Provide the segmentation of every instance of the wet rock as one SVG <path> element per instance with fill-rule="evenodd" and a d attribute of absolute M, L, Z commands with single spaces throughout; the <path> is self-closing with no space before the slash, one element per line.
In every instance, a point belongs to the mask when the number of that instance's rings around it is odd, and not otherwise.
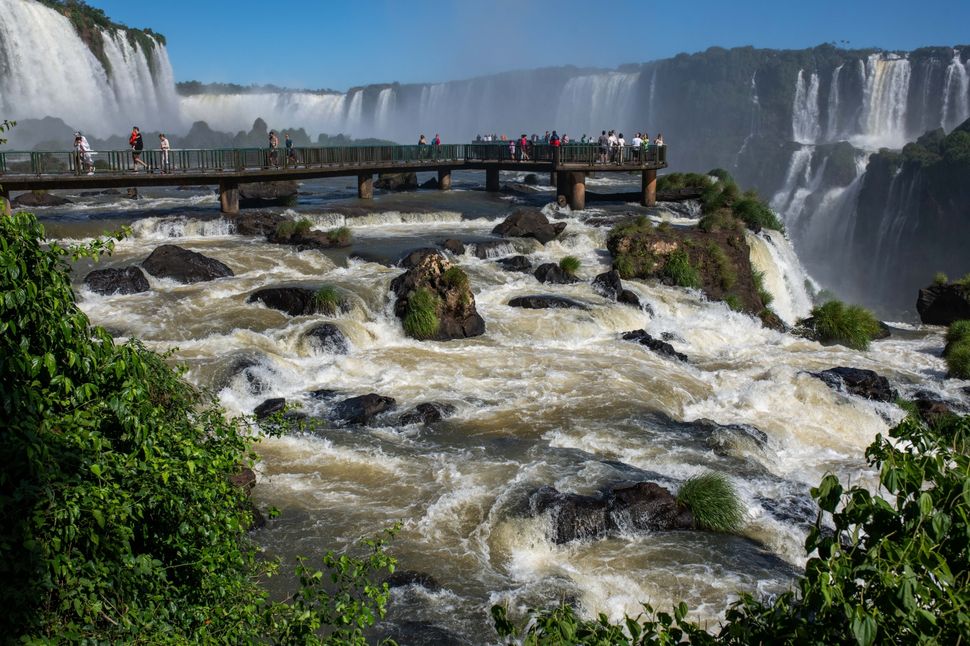
<path fill-rule="evenodd" d="M 235 227 L 237 234 L 245 236 L 267 236 L 273 233 L 281 222 L 285 221 L 289 218 L 273 213 L 256 211 L 228 216 Z"/>
<path fill-rule="evenodd" d="M 658 354 L 686 362 L 688 359 L 686 355 L 675 350 L 671 344 L 653 337 L 643 329 L 626 332 L 622 334 L 622 339 L 638 343 L 647 347 Z"/>
<path fill-rule="evenodd" d="M 424 621 L 405 620 L 387 624 L 385 637 L 403 646 L 464 646 L 469 643 L 448 630 Z"/>
<path fill-rule="evenodd" d="M 396 296 L 394 311 L 398 318 L 405 320 L 410 312 L 412 298 L 419 293 L 431 292 L 435 298 L 434 315 L 438 323 L 437 330 L 424 340 L 445 340 L 474 337 L 485 333 L 485 321 L 477 312 L 474 296 L 466 275 L 460 268 L 455 267 L 437 250 L 422 255 L 406 272 L 391 282 L 390 289 Z"/>
<path fill-rule="evenodd" d="M 123 268 L 111 268 L 95 270 L 87 274 L 84 280 L 85 285 L 94 292 L 105 295 L 142 293 L 149 290 L 150 286 L 143 272 L 136 265 Z"/>
<path fill-rule="evenodd" d="M 411 251 L 397 262 L 397 266 L 407 269 L 413 269 L 422 263 L 427 256 L 432 255 L 441 255 L 438 249 L 427 247 L 429 248 L 422 248 Z"/>
<path fill-rule="evenodd" d="M 702 418 L 690 423 L 697 429 L 707 433 L 706 443 L 714 452 L 720 455 L 727 455 L 740 452 L 764 452 L 768 444 L 768 437 L 765 432 L 753 426 L 745 424 L 732 424 L 722 425 L 708 419 Z"/>
<path fill-rule="evenodd" d="M 104 196 L 122 196 L 120 190 L 110 188 L 108 189 L 92 191 L 84 191 L 78 194 L 83 197 Z"/>
<path fill-rule="evenodd" d="M 267 234 L 267 240 L 272 243 L 290 245 L 295 246 L 299 251 L 314 250 L 325 250 L 350 246 L 351 242 L 350 236 L 336 232 L 328 232 L 300 227 L 298 223 L 295 228 L 289 227 L 278 227 L 271 232 Z"/>
<path fill-rule="evenodd" d="M 455 255 L 459 256 L 465 254 L 465 245 L 460 240 L 454 239 L 446 239 L 440 243 L 443 249 Z"/>
<path fill-rule="evenodd" d="M 436 177 L 432 177 L 420 185 L 420 189 L 439 189 L 439 183 Z"/>
<path fill-rule="evenodd" d="M 568 298 L 550 295 L 529 295 L 511 299 L 508 304 L 511 307 L 518 307 L 528 309 L 577 309 L 588 310 L 589 308 L 584 304 Z"/>
<path fill-rule="evenodd" d="M 353 425 L 368 425 L 379 415 L 394 408 L 396 402 L 393 398 L 378 395 L 374 393 L 350 398 L 337 403 L 333 410 L 334 419 Z"/>
<path fill-rule="evenodd" d="M 615 270 L 599 274 L 592 280 L 592 287 L 595 292 L 606 298 L 613 300 L 617 300 L 623 291 L 622 283 L 619 272 Z"/>
<path fill-rule="evenodd" d="M 213 387 L 217 391 L 222 390 L 230 386 L 237 376 L 241 375 L 245 379 L 247 392 L 252 395 L 259 395 L 269 390 L 270 384 L 266 381 L 265 376 L 275 377 L 276 369 L 270 366 L 265 366 L 262 357 L 248 352 L 232 359 L 220 377 L 216 379 Z M 262 374 L 268 371 L 269 375 Z"/>
<path fill-rule="evenodd" d="M 318 312 L 318 306 L 316 296 L 317 290 L 304 287 L 274 287 L 257 290 L 247 298 L 247 303 L 261 302 L 267 307 L 285 312 L 291 316 L 310 315 Z"/>
<path fill-rule="evenodd" d="M 182 283 L 196 283 L 234 275 L 231 269 L 222 262 L 199 253 L 187 250 L 174 245 L 163 245 L 156 248 L 142 264 L 145 271 L 158 278 L 169 278 Z"/>
<path fill-rule="evenodd" d="M 270 206 L 292 206 L 296 204 L 298 193 L 298 183 L 292 180 L 280 181 L 245 183 L 239 185 L 239 206 L 244 209 L 251 208 L 258 208 Z"/>
<path fill-rule="evenodd" d="M 398 420 L 398 424 L 403 426 L 415 424 L 429 424 L 441 421 L 446 416 L 454 412 L 454 408 L 446 404 L 432 402 L 420 404 L 408 411 L 402 414 Z"/>
<path fill-rule="evenodd" d="M 780 499 L 773 499 L 765 497 L 757 497 L 758 503 L 774 518 L 782 523 L 795 525 L 803 527 L 808 527 L 814 524 L 818 516 L 819 508 L 813 499 L 808 494 L 786 496 Z"/>
<path fill-rule="evenodd" d="M 928 424 L 933 425 L 956 413 L 948 403 L 933 395 L 924 391 L 917 393 L 912 401 L 915 406 L 920 417 Z"/>
<path fill-rule="evenodd" d="M 374 181 L 374 187 L 378 189 L 393 191 L 404 191 L 418 189 L 417 175 L 413 172 L 406 172 L 404 173 L 384 173 L 380 174 L 378 179 Z"/>
<path fill-rule="evenodd" d="M 926 288 L 920 289 L 916 307 L 921 320 L 925 324 L 940 325 L 949 325 L 957 320 L 970 319 L 970 287 L 954 283 L 943 285 L 934 285 Z"/>
<path fill-rule="evenodd" d="M 879 375 L 873 371 L 869 370 L 846 367 L 838 367 L 812 374 L 837 391 L 881 402 L 890 402 L 896 399 L 897 393 L 887 378 Z"/>
<path fill-rule="evenodd" d="M 526 256 L 518 255 L 500 259 L 496 262 L 501 265 L 505 271 L 524 272 L 532 272 L 532 264 Z"/>
<path fill-rule="evenodd" d="M 337 325 L 333 323 L 327 322 L 315 325 L 304 334 L 304 338 L 324 352 L 335 354 L 348 354 L 348 342 L 346 337 Z"/>
<path fill-rule="evenodd" d="M 652 308 L 648 305 L 644 306 L 636 293 L 628 289 L 622 289 L 617 298 L 617 302 L 635 307 L 639 309 L 644 309 L 651 314 L 653 314 Z"/>
<path fill-rule="evenodd" d="M 484 241 L 476 244 L 474 253 L 477 258 L 485 260 L 499 256 L 508 253 L 510 247 L 508 242 L 502 241 Z"/>
<path fill-rule="evenodd" d="M 611 528 L 608 516 L 606 500 L 604 498 L 563 493 L 552 487 L 544 486 L 529 496 L 528 504 L 531 515 L 536 516 L 548 513 L 551 521 L 551 539 L 557 544 L 562 544 L 577 540 L 594 539 L 606 536 Z"/>
<path fill-rule="evenodd" d="M 533 173 L 528 173 L 523 180 L 523 183 L 530 186 L 536 186 L 539 184 L 539 180 L 537 174 Z"/>
<path fill-rule="evenodd" d="M 12 206 L 25 207 L 44 207 L 59 206 L 73 203 L 69 199 L 54 195 L 42 190 L 38 190 L 20 194 L 11 200 Z"/>
<path fill-rule="evenodd" d="M 693 525 L 693 518 L 690 511 L 680 506 L 675 497 L 665 488 L 653 482 L 643 482 L 613 488 L 607 498 L 607 502 L 611 524 L 619 531 L 665 531 L 681 529 L 691 529 Z"/>
<path fill-rule="evenodd" d="M 579 282 L 579 279 L 563 271 L 557 263 L 544 263 L 535 270 L 534 275 L 540 283 L 559 284 L 571 284 Z"/>
<path fill-rule="evenodd" d="M 311 399 L 319 401 L 327 401 L 336 398 L 341 392 L 333 389 L 317 389 L 308 392 L 307 394 Z"/>
<path fill-rule="evenodd" d="M 131 187 L 126 190 L 126 197 L 129 199 L 136 200 L 140 199 L 140 196 L 137 187 Z"/>
<path fill-rule="evenodd" d="M 433 592 L 440 590 L 442 586 L 438 582 L 432 575 L 422 572 L 410 570 L 397 570 L 384 580 L 390 588 L 396 588 L 412 586 L 419 586 Z"/>
<path fill-rule="evenodd" d="M 269 416 L 282 411 L 285 409 L 286 402 L 285 398 L 271 398 L 265 400 L 254 409 L 253 413 L 256 419 L 263 419 Z"/>
<path fill-rule="evenodd" d="M 554 239 L 564 230 L 566 223 L 563 222 L 552 224 L 540 210 L 526 208 L 518 208 L 501 223 L 494 228 L 492 233 L 504 237 L 528 237 L 533 238 L 544 244 Z"/>

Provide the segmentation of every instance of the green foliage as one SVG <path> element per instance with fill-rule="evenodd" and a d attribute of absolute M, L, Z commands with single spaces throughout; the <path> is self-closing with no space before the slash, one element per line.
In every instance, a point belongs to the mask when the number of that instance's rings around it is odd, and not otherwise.
<path fill-rule="evenodd" d="M 950 345 L 946 353 L 945 358 L 947 364 L 949 375 L 954 378 L 963 379 L 970 379 L 970 339 L 965 339 L 957 343 Z"/>
<path fill-rule="evenodd" d="M 733 264 L 727 254 L 721 246 L 712 240 L 709 240 L 706 246 L 709 256 L 715 264 L 716 277 L 722 290 L 727 291 L 731 290 L 737 282 L 737 272 Z"/>
<path fill-rule="evenodd" d="M 867 464 L 879 474 L 878 494 L 858 485 L 846 489 L 835 476 L 828 475 L 810 492 L 821 511 L 804 545 L 809 560 L 794 589 L 771 600 L 759 600 L 746 593 L 729 608 L 717 633 L 709 633 L 686 619 L 687 607 L 679 603 L 672 616 L 644 607 L 646 613 L 613 625 L 603 616 L 596 620 L 580 620 L 569 607 L 530 613 L 531 619 L 524 630 L 525 644 L 678 644 L 746 646 L 752 644 L 951 644 L 963 643 L 970 632 L 970 540 L 970 417 L 946 416 L 929 426 L 912 413 L 890 431 L 888 439 L 879 434 L 866 451 Z M 496 630 L 503 639 L 520 635 L 502 607 L 492 608 Z"/>
<path fill-rule="evenodd" d="M 365 563 L 351 557 L 327 556 L 330 583 L 304 569 L 303 586 L 291 603 L 271 603 L 257 581 L 273 567 L 261 561 L 245 534 L 253 519 L 245 493 L 229 479 L 254 460 L 252 435 L 235 420 L 227 419 L 212 394 L 193 388 L 158 355 L 134 340 L 118 346 L 102 328 L 93 328 L 73 300 L 67 256 L 97 258 L 113 246 L 102 240 L 67 250 L 46 239 L 34 215 L 22 213 L 0 219 L 0 378 L 3 382 L 4 441 L 0 445 L 0 561 L 3 571 L 1 628 L 7 641 L 107 643 L 278 643 L 288 640 L 287 626 L 313 626 L 301 643 L 329 642 L 328 631 L 345 641 L 363 642 L 359 632 L 383 612 L 387 590 L 369 583 L 370 572 L 394 566 L 380 545 Z"/>
<path fill-rule="evenodd" d="M 278 223 L 274 232 L 275 237 L 284 240 L 305 235 L 312 229 L 312 222 L 306 218 L 302 218 L 299 220 L 284 220 Z"/>
<path fill-rule="evenodd" d="M 734 311 L 741 312 L 744 308 L 743 303 L 738 295 L 732 293 L 724 296 L 724 302 Z"/>
<path fill-rule="evenodd" d="M 581 266 L 581 261 L 577 258 L 573 256 L 565 256 L 560 260 L 559 265 L 560 269 L 568 276 L 575 276 Z"/>
<path fill-rule="evenodd" d="M 7 119 L 0 121 L 0 133 L 8 131 L 16 125 L 16 121 L 6 120 Z M 0 136 L 0 145 L 6 144 L 8 140 Z"/>
<path fill-rule="evenodd" d="M 966 288 L 970 288 L 970 272 L 954 282 L 957 285 Z"/>
<path fill-rule="evenodd" d="M 736 217 L 744 222 L 750 228 L 755 230 L 763 228 L 772 229 L 780 231 L 784 231 L 784 227 L 773 211 L 763 202 L 756 198 L 748 197 L 744 197 L 733 204 L 732 211 Z"/>
<path fill-rule="evenodd" d="M 690 259 L 686 251 L 682 248 L 678 248 L 670 254 L 663 269 L 663 275 L 672 280 L 675 285 L 683 287 L 696 288 L 700 287 L 700 277 L 696 268 L 691 264 Z"/>
<path fill-rule="evenodd" d="M 428 288 L 422 287 L 416 290 L 409 296 L 405 315 L 402 322 L 405 331 L 408 336 L 421 340 L 431 339 L 437 336 L 440 326 L 440 321 L 437 310 L 440 304 L 440 298 Z"/>
<path fill-rule="evenodd" d="M 764 284 L 764 272 L 753 270 L 752 275 L 754 286 L 763 305 L 768 308 L 773 301 L 774 297 L 766 288 Z"/>
<path fill-rule="evenodd" d="M 942 272 L 936 272 L 933 279 L 933 284 L 939 286 L 943 286 L 949 283 L 949 279 L 946 273 Z"/>
<path fill-rule="evenodd" d="M 708 175 L 697 173 L 671 173 L 658 177 L 657 183 L 657 191 L 669 191 L 690 188 L 698 188 L 703 189 L 713 184 L 712 180 Z"/>
<path fill-rule="evenodd" d="M 314 303 L 318 312 L 332 316 L 342 309 L 344 302 L 340 293 L 335 287 L 328 285 L 324 285 L 318 289 L 314 296 Z"/>
<path fill-rule="evenodd" d="M 722 168 L 714 168 L 706 174 L 712 177 L 715 177 L 719 180 L 726 183 L 735 183 L 732 177 L 728 171 Z"/>
<path fill-rule="evenodd" d="M 739 531 L 743 523 L 745 515 L 744 508 L 733 486 L 723 474 L 710 472 L 697 476 L 693 476 L 683 483 L 677 495 L 678 502 L 691 510 L 696 526 L 707 530 L 728 533 L 735 533 Z"/>
<path fill-rule="evenodd" d="M 837 300 L 831 300 L 824 304 L 813 308 L 811 314 L 814 329 L 820 341 L 824 343 L 838 343 L 857 350 L 867 350 L 870 342 L 879 333 L 881 328 L 877 319 L 867 310 L 857 305 L 847 305 Z"/>
<path fill-rule="evenodd" d="M 623 279 L 630 279 L 636 277 L 636 267 L 631 257 L 627 254 L 622 254 L 614 259 L 613 267 Z"/>
<path fill-rule="evenodd" d="M 345 226 L 340 227 L 330 230 L 327 234 L 327 238 L 330 243 L 336 246 L 347 246 L 350 244 L 352 237 L 351 229 Z"/>
<path fill-rule="evenodd" d="M 469 285 L 469 279 L 467 275 L 460 267 L 452 266 L 447 269 L 442 275 L 442 281 L 447 287 L 457 289 L 466 289 Z"/>
<path fill-rule="evenodd" d="M 704 215 L 698 223 L 698 228 L 707 233 L 718 231 L 729 231 L 738 230 L 741 222 L 734 217 L 730 209 L 723 208 Z"/>
<path fill-rule="evenodd" d="M 945 339 L 948 345 L 964 341 L 965 340 L 970 340 L 970 320 L 960 320 L 952 323 L 949 327 L 946 334 Z"/>

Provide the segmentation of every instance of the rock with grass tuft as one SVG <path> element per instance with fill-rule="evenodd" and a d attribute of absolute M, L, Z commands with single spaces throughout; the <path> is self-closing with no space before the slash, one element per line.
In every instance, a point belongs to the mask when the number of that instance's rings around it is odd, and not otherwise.
<path fill-rule="evenodd" d="M 711 472 L 692 477 L 683 483 L 677 495 L 677 502 L 689 509 L 693 515 L 695 524 L 698 528 L 721 533 L 737 533 L 743 525 L 745 518 L 745 511 L 737 492 L 725 476 L 718 473 Z"/>

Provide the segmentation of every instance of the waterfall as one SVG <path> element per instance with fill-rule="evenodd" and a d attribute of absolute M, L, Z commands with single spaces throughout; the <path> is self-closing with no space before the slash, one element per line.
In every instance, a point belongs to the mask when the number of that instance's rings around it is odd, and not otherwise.
<path fill-rule="evenodd" d="M 383 134 L 387 131 L 390 117 L 394 102 L 394 89 L 389 87 L 381 90 L 378 96 L 375 117 L 375 124 L 379 133 Z"/>
<path fill-rule="evenodd" d="M 752 99 L 751 100 L 752 105 L 751 112 L 751 116 L 748 135 L 744 139 L 740 148 L 735 156 L 735 166 L 739 165 L 742 156 L 750 141 L 757 133 L 760 121 L 760 102 L 757 89 L 756 78 L 757 72 L 753 72 L 750 81 Z"/>
<path fill-rule="evenodd" d="M 647 118 L 652 124 L 657 117 L 655 105 L 657 73 L 656 66 L 652 73 L 649 88 L 648 111 Z"/>
<path fill-rule="evenodd" d="M 901 148 L 907 141 L 906 122 L 906 115 L 911 69 L 909 60 L 894 55 L 871 54 L 864 65 L 864 85 L 863 107 L 860 119 L 858 136 L 852 141 L 857 147 L 874 150 L 882 147 Z"/>
<path fill-rule="evenodd" d="M 799 187 L 808 183 L 814 151 L 814 146 L 804 145 L 793 152 L 784 183 L 781 189 L 775 194 L 770 203 L 771 208 L 778 213 L 786 214 L 795 197 Z"/>
<path fill-rule="evenodd" d="M 954 55 L 945 72 L 945 82 L 942 100 L 942 112 L 940 124 L 944 129 L 949 130 L 963 122 L 970 114 L 970 64 L 970 60 L 965 63 L 961 62 L 959 50 L 954 50 Z"/>
<path fill-rule="evenodd" d="M 844 65 L 839 65 L 834 70 L 832 76 L 828 104 L 826 136 L 827 140 L 832 141 L 837 141 L 840 132 L 838 119 L 840 106 L 839 102 L 840 98 L 840 90 L 839 83 L 840 75 Z"/>
<path fill-rule="evenodd" d="M 786 324 L 793 325 L 800 319 L 808 316 L 813 306 L 812 292 L 816 292 L 820 289 L 803 267 L 790 243 L 781 232 L 764 229 L 758 234 L 748 231 L 746 235 L 750 250 L 750 258 L 754 269 L 762 273 L 764 287 L 773 297 L 771 307 Z"/>
<path fill-rule="evenodd" d="M 307 92 L 286 93 L 202 94 L 182 97 L 180 101 L 181 112 L 188 122 L 205 121 L 215 130 L 229 132 L 249 129 L 257 117 L 263 118 L 271 128 L 296 127 L 306 127 L 311 132 L 339 133 L 345 130 L 345 116 L 346 94 L 319 94 Z"/>
<path fill-rule="evenodd" d="M 804 144 L 811 144 L 816 142 L 820 132 L 818 97 L 819 85 L 819 75 L 813 72 L 807 82 L 804 77 L 804 70 L 799 70 L 796 85 L 796 90 L 793 107 L 793 115 L 792 124 L 794 141 Z"/>
<path fill-rule="evenodd" d="M 564 85 L 559 99 L 555 125 L 563 131 L 592 133 L 611 128 L 628 129 L 638 129 L 641 124 L 633 122 L 640 117 L 634 115 L 634 93 L 640 73 L 628 73 L 610 72 L 572 77 Z"/>
<path fill-rule="evenodd" d="M 47 116 L 60 117 L 70 124 L 97 136 L 124 133 L 136 122 L 144 128 L 170 130 L 180 126 L 172 72 L 164 47 L 157 45 L 151 53 L 129 43 L 124 34 L 114 31 L 102 31 L 105 57 L 111 70 L 105 68 L 79 36 L 67 17 L 39 3 L 22 0 L 0 0 L 0 89 L 0 113 L 6 118 L 20 119 Z"/>

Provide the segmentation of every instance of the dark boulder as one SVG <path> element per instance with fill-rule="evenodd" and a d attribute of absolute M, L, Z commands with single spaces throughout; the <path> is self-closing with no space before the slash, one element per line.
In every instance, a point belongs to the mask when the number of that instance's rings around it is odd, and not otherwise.
<path fill-rule="evenodd" d="M 329 322 L 326 322 L 315 325 L 304 334 L 304 338 L 324 352 L 334 354 L 347 354 L 348 350 L 348 342 L 346 337 L 337 325 Z"/>
<path fill-rule="evenodd" d="M 374 183 L 374 187 L 379 189 L 391 191 L 404 191 L 418 189 L 417 175 L 413 172 L 406 172 L 404 173 L 382 173 Z"/>
<path fill-rule="evenodd" d="M 267 382 L 266 377 L 275 378 L 277 370 L 263 356 L 255 353 L 242 353 L 230 358 L 226 366 L 214 380 L 213 387 L 217 392 L 231 386 L 240 375 L 245 381 L 245 386 L 248 393 L 257 396 L 270 390 L 271 384 Z"/>
<path fill-rule="evenodd" d="M 563 222 L 552 224 L 541 211 L 534 209 L 518 208 L 501 223 L 494 228 L 492 233 L 504 237 L 531 237 L 543 244 L 555 239 L 564 229 L 567 224 Z"/>
<path fill-rule="evenodd" d="M 396 401 L 392 398 L 371 393 L 364 395 L 350 398 L 337 403 L 333 410 L 334 419 L 352 425 L 368 425 L 380 414 L 394 408 Z"/>
<path fill-rule="evenodd" d="M 408 253 L 397 262 L 397 266 L 407 269 L 413 269 L 422 263 L 427 256 L 432 255 L 441 255 L 438 249 L 428 247 L 414 250 Z"/>
<path fill-rule="evenodd" d="M 12 206 L 27 207 L 44 207 L 59 206 L 73 203 L 69 199 L 50 194 L 46 191 L 39 190 L 21 194 L 11 200 Z"/>
<path fill-rule="evenodd" d="M 116 189 L 110 189 L 88 191 L 84 191 L 78 194 L 83 197 L 104 196 L 120 196 L 122 195 L 120 191 Z"/>
<path fill-rule="evenodd" d="M 419 586 L 433 592 L 440 590 L 442 586 L 438 582 L 432 575 L 423 572 L 419 572 L 411 570 L 397 570 L 384 580 L 390 588 L 398 588 L 412 586 Z"/>
<path fill-rule="evenodd" d="M 837 391 L 881 402 L 891 402 L 896 399 L 897 393 L 887 378 L 879 375 L 875 371 L 846 367 L 837 367 L 820 372 L 812 374 Z"/>
<path fill-rule="evenodd" d="M 614 270 L 599 274 L 592 280 L 592 287 L 594 291 L 604 297 L 615 301 L 623 291 L 622 283 L 619 272 Z"/>
<path fill-rule="evenodd" d="M 379 626 L 378 629 L 383 628 L 385 632 L 384 637 L 403 646 L 464 646 L 471 643 L 448 630 L 426 621 L 408 620 L 400 620 Z"/>
<path fill-rule="evenodd" d="M 638 308 L 643 309 L 644 307 L 636 293 L 628 289 L 622 289 L 617 298 L 617 302 Z M 652 308 L 648 310 L 652 315 Z"/>
<path fill-rule="evenodd" d="M 460 240 L 454 239 L 446 239 L 440 243 L 443 249 L 455 255 L 463 255 L 465 252 L 465 245 Z"/>
<path fill-rule="evenodd" d="M 148 291 L 150 286 L 143 272 L 136 265 L 123 268 L 111 268 L 95 270 L 87 274 L 84 280 L 85 285 L 94 292 L 104 295 L 123 294 L 130 294 Z"/>
<path fill-rule="evenodd" d="M 622 339 L 635 342 L 647 347 L 658 354 L 686 362 L 688 359 L 686 355 L 676 351 L 670 343 L 654 338 L 643 329 L 627 332 L 622 334 Z"/>
<path fill-rule="evenodd" d="M 271 398 L 265 400 L 254 409 L 253 413 L 256 419 L 263 419 L 273 414 L 284 410 L 286 402 L 285 398 Z"/>
<path fill-rule="evenodd" d="M 403 426 L 415 424 L 429 424 L 441 421 L 446 416 L 454 412 L 454 408 L 449 405 L 431 402 L 420 404 L 408 411 L 402 414 L 398 420 L 398 424 Z"/>
<path fill-rule="evenodd" d="M 540 283 L 561 284 L 571 284 L 579 282 L 579 279 L 563 271 L 559 265 L 555 263 L 544 263 L 535 270 L 534 275 Z"/>
<path fill-rule="evenodd" d="M 526 256 L 520 255 L 499 259 L 497 262 L 507 271 L 521 272 L 526 273 L 532 271 L 532 264 Z"/>
<path fill-rule="evenodd" d="M 939 325 L 948 325 L 958 320 L 970 319 L 970 285 L 966 286 L 955 283 L 943 285 L 934 285 L 926 288 L 920 289 L 916 307 L 921 320 L 924 324 Z"/>
<path fill-rule="evenodd" d="M 511 299 L 508 304 L 511 307 L 518 307 L 528 309 L 576 309 L 589 310 L 587 306 L 577 301 L 563 297 L 548 295 L 530 295 Z"/>
<path fill-rule="evenodd" d="M 239 185 L 239 202 L 240 208 L 258 208 L 270 206 L 292 206 L 297 203 L 298 185 L 295 180 L 245 183 Z"/>
<path fill-rule="evenodd" d="M 423 340 L 446 340 L 479 336 L 485 333 L 485 322 L 477 311 L 474 296 L 466 275 L 460 268 L 454 266 L 438 250 L 422 254 L 406 272 L 391 282 L 390 289 L 397 297 L 394 308 L 395 315 L 406 322 L 412 306 L 411 301 L 419 293 L 425 298 L 429 291 L 434 299 L 434 318 L 438 324 L 437 329 Z M 411 334 L 406 326 L 405 332 Z"/>
<path fill-rule="evenodd" d="M 475 254 L 477 258 L 485 260 L 508 254 L 512 250 L 509 243 L 504 241 L 486 241 L 475 244 Z"/>
<path fill-rule="evenodd" d="M 539 184 L 539 180 L 537 174 L 533 173 L 528 173 L 523 180 L 523 183 L 530 186 L 536 186 Z"/>
<path fill-rule="evenodd" d="M 247 236 L 267 236 L 273 233 L 279 224 L 288 219 L 281 215 L 273 213 L 256 211 L 258 212 L 242 213 L 230 216 L 230 220 L 235 227 L 237 234 Z"/>
<path fill-rule="evenodd" d="M 575 494 L 563 493 L 552 487 L 545 486 L 529 495 L 528 505 L 531 515 L 536 516 L 548 513 L 551 521 L 551 539 L 557 544 L 562 544 L 576 540 L 594 539 L 606 536 L 612 527 L 609 518 L 606 499 L 600 497 L 586 496 Z"/>
<path fill-rule="evenodd" d="M 421 184 L 420 187 L 422 189 L 439 189 L 439 183 L 436 177 L 432 177 Z"/>
<path fill-rule="evenodd" d="M 224 263 L 196 252 L 190 251 L 174 245 L 163 245 L 156 248 L 141 265 L 150 274 L 159 278 L 169 278 L 182 283 L 196 283 L 234 275 L 231 269 Z"/>
<path fill-rule="evenodd" d="M 316 297 L 316 290 L 303 287 L 275 287 L 259 289 L 247 298 L 247 303 L 261 302 L 269 308 L 282 311 L 292 316 L 308 315 L 318 313 L 318 305 Z"/>
<path fill-rule="evenodd" d="M 947 403 L 938 399 L 918 398 L 913 400 L 915 406 L 920 417 L 929 424 L 933 425 L 953 415 L 953 411 Z"/>
<path fill-rule="evenodd" d="M 620 531 L 664 531 L 693 528 L 693 517 L 690 511 L 680 505 L 675 498 L 667 489 L 651 482 L 641 482 L 635 484 L 615 487 L 610 492 L 607 499 L 611 525 Z"/>
<path fill-rule="evenodd" d="M 312 249 L 323 250 L 350 246 L 351 242 L 350 236 L 338 231 L 326 232 L 309 228 L 303 228 L 298 224 L 293 227 L 277 227 L 267 235 L 267 240 L 272 243 L 296 246 L 299 252 Z"/>

